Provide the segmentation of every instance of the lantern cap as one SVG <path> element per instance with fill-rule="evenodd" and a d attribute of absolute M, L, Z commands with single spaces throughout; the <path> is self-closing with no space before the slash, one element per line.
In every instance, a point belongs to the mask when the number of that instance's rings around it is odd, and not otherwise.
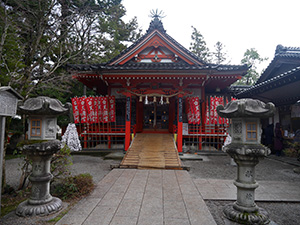
<path fill-rule="evenodd" d="M 60 115 L 68 113 L 70 108 L 68 104 L 64 105 L 57 99 L 52 98 L 44 96 L 39 96 L 39 97 L 27 99 L 23 104 L 18 106 L 18 111 L 23 114 L 30 115 Z"/>
<path fill-rule="evenodd" d="M 258 118 L 269 117 L 273 115 L 274 115 L 275 110 L 275 106 L 273 103 L 269 102 L 270 103 L 265 103 L 259 100 L 255 99 L 247 98 L 243 98 L 245 99 L 234 100 L 236 101 L 230 101 L 225 107 L 221 105 L 217 105 L 217 111 L 220 117 L 229 118 L 241 118 L 245 117 Z"/>

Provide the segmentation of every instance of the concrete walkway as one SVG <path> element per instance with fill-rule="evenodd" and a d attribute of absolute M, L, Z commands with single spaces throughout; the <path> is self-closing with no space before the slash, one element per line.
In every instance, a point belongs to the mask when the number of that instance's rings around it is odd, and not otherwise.
<path fill-rule="evenodd" d="M 98 183 L 94 192 L 88 198 L 83 199 L 66 214 L 57 224 L 65 225 L 66 224 L 84 224 L 88 225 L 97 224 L 106 225 L 104 224 L 139 225 L 161 225 L 165 224 L 180 225 L 190 224 L 205 225 L 212 225 L 216 224 L 205 203 L 194 183 L 187 171 L 177 170 L 147 170 L 125 169 L 114 169 L 103 179 Z"/>

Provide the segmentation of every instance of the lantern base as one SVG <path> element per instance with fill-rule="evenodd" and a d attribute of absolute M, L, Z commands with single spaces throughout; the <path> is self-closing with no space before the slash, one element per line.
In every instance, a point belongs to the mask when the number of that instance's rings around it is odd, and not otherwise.
<path fill-rule="evenodd" d="M 271 223 L 270 222 L 270 220 L 268 214 L 264 209 L 260 208 L 258 208 L 256 212 L 248 212 L 246 211 L 242 212 L 235 209 L 234 204 L 233 202 L 233 204 L 229 204 L 224 207 L 223 210 L 223 215 L 228 219 L 239 224 L 250 224 L 248 225 L 255 224 L 263 225 Z"/>
<path fill-rule="evenodd" d="M 28 200 L 25 201 L 20 204 L 19 205 L 16 210 L 16 214 L 19 216 L 25 217 L 36 216 L 45 216 L 58 212 L 62 207 L 62 202 L 59 198 L 53 197 L 51 201 L 45 204 L 37 205 L 33 205 L 28 202 Z"/>

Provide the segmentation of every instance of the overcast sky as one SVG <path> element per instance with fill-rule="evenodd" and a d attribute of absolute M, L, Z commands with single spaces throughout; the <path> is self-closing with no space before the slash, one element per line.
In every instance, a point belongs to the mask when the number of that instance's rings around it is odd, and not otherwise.
<path fill-rule="evenodd" d="M 300 0 L 206 0 L 123 0 L 122 3 L 127 10 L 127 14 L 124 20 L 127 21 L 135 16 L 144 33 L 147 30 L 151 21 L 150 13 L 151 9 L 163 11 L 165 16 L 162 20 L 164 27 L 168 34 L 181 44 L 188 49 L 190 45 L 192 30 L 191 26 L 194 26 L 203 35 L 209 49 L 213 52 L 215 43 L 219 41 L 224 44 L 228 59 L 232 59 L 230 64 L 239 64 L 246 49 L 255 48 L 261 56 L 270 58 L 264 64 L 260 66 L 260 69 L 266 68 L 273 58 L 277 44 L 293 47 L 300 47 Z"/>

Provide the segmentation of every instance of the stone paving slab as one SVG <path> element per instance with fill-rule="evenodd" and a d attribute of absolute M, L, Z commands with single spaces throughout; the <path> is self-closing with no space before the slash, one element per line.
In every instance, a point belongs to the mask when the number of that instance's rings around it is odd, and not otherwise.
<path fill-rule="evenodd" d="M 259 185 L 255 192 L 255 200 L 258 201 L 273 201 L 271 202 L 277 201 L 282 202 L 286 201 L 293 202 L 300 202 L 300 182 L 292 182 L 270 181 L 256 181 Z M 236 200 L 236 188 L 232 180 L 208 179 L 195 179 L 194 182 L 197 188 L 204 200 Z"/>
<path fill-rule="evenodd" d="M 152 170 L 120 169 L 114 169 L 98 183 L 93 193 L 88 197 L 83 199 L 68 212 L 57 224 L 59 225 L 88 224 L 114 225 L 118 224 L 127 225 L 161 225 L 165 224 L 180 225 L 197 225 L 214 225 L 216 224 L 205 203 L 193 181 L 187 171 L 175 170 Z"/>

